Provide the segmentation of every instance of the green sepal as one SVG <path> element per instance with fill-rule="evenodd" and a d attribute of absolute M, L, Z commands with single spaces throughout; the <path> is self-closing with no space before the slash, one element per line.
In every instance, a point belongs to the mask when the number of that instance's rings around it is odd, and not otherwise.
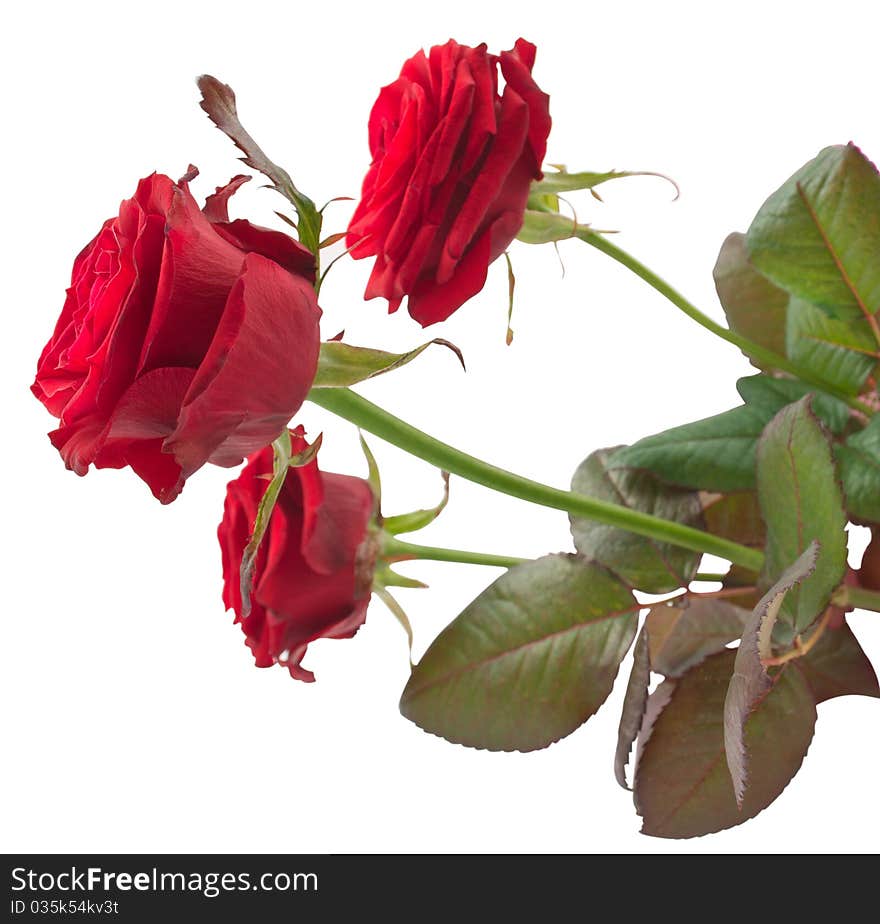
<path fill-rule="evenodd" d="M 383 587 L 375 587 L 374 592 L 390 611 L 403 629 L 407 637 L 410 665 L 412 668 L 412 653 L 414 637 L 411 623 L 406 613 L 396 599 Z"/>
<path fill-rule="evenodd" d="M 612 180 L 641 176 L 656 177 L 667 181 L 674 187 L 677 199 L 679 192 L 678 186 L 671 178 L 656 172 L 646 171 L 568 172 L 562 165 L 556 165 L 557 169 L 553 172 L 545 173 L 542 179 L 532 183 L 530 194 L 530 198 L 557 197 L 561 193 L 580 190 L 594 190 L 597 186 Z"/>
<path fill-rule="evenodd" d="M 574 238 L 580 226 L 575 218 L 569 217 L 553 212 L 530 208 L 525 211 L 522 225 L 517 235 L 517 240 L 529 244 L 544 244 Z"/>
<path fill-rule="evenodd" d="M 382 494 L 380 473 L 376 460 L 361 431 L 359 431 L 359 439 L 361 448 L 367 462 L 368 470 L 367 480 L 373 494 L 375 502 L 375 507 L 378 516 L 381 522 L 381 500 Z"/>
<path fill-rule="evenodd" d="M 285 429 L 272 444 L 274 454 L 273 463 L 273 473 L 259 504 L 251 535 L 243 553 L 239 571 L 242 606 L 241 619 L 246 618 L 251 608 L 251 595 L 254 569 L 259 548 L 266 531 L 279 494 L 291 467 L 301 467 L 308 464 L 316 457 L 321 445 L 322 439 L 321 435 L 310 445 L 299 453 L 292 453 L 292 444 L 289 430 Z"/>
<path fill-rule="evenodd" d="M 424 528 L 432 523 L 444 510 L 449 500 L 449 473 L 441 472 L 443 483 L 443 495 L 440 501 L 435 507 L 417 510 L 409 513 L 388 517 L 383 520 L 383 529 L 392 536 L 416 531 Z"/>
<path fill-rule="evenodd" d="M 453 344 L 445 340 L 436 338 L 409 351 L 402 353 L 392 353 L 375 349 L 355 346 L 336 341 L 321 342 L 317 371 L 312 386 L 316 388 L 339 387 L 349 387 L 363 381 L 399 368 L 409 363 L 420 355 L 431 345 L 438 344 L 451 350 L 457 357 L 464 369 L 464 361 L 460 350 Z"/>
<path fill-rule="evenodd" d="M 428 585 L 421 581 L 398 573 L 392 570 L 389 564 L 385 563 L 379 563 L 374 573 L 373 585 L 373 589 L 376 590 L 387 587 L 398 587 L 410 589 L 426 589 Z"/>

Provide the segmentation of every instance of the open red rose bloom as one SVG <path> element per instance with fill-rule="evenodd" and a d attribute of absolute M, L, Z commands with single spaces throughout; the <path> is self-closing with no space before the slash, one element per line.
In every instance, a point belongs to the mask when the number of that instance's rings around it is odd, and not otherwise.
<path fill-rule="evenodd" d="M 310 253 L 286 235 L 227 217 L 226 200 L 248 177 L 239 177 L 209 198 L 203 213 L 183 180 L 176 185 L 166 175 L 154 174 L 139 182 L 136 192 L 77 257 L 62 314 L 40 358 L 33 392 L 61 423 L 49 436 L 69 468 L 84 476 L 91 463 L 100 468 L 132 467 L 164 504 L 175 499 L 188 476 L 207 462 L 230 467 L 277 437 L 304 400 L 314 378 L 319 348 L 319 311 L 313 286 L 315 264 Z"/>
<path fill-rule="evenodd" d="M 289 470 L 256 559 L 250 614 L 243 616 L 240 574 L 242 555 L 253 527 L 259 504 L 273 470 L 273 453 L 270 446 L 252 456 L 238 478 L 228 485 L 223 519 L 218 530 L 223 559 L 224 603 L 236 613 L 259 668 L 282 663 L 297 680 L 314 681 L 314 674 L 300 665 L 309 643 L 319 638 L 349 638 L 363 625 L 371 593 L 376 551 L 368 529 L 376 504 L 368 481 L 351 476 L 319 472 L 316 460 Z M 294 454 L 307 448 L 301 427 L 291 433 Z"/>
<path fill-rule="evenodd" d="M 483 288 L 489 264 L 506 250 L 521 227 L 532 180 L 542 178 L 541 167 L 551 124 L 548 99 L 531 77 L 536 47 L 520 38 L 513 49 L 497 56 L 487 53 L 485 44 L 472 48 L 451 41 L 431 49 L 428 56 L 421 50 L 404 64 L 399 78 L 381 91 L 369 118 L 369 140 L 372 164 L 364 180 L 361 199 L 348 229 L 347 243 L 354 258 L 377 257 L 364 297 L 384 297 L 394 312 L 407 295 L 409 312 L 423 327 L 443 320 Z M 498 94 L 498 65 L 507 85 Z"/>

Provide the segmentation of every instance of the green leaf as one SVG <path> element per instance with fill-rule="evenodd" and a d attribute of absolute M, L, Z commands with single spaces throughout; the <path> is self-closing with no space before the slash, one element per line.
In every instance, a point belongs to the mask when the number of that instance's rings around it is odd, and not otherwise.
<path fill-rule="evenodd" d="M 723 600 L 691 598 L 674 605 L 657 604 L 650 609 L 645 623 L 651 642 L 650 654 L 652 669 L 670 678 L 677 678 L 709 656 L 723 649 L 731 642 L 740 639 L 750 612 Z"/>
<path fill-rule="evenodd" d="M 807 655 L 791 662 L 803 675 L 817 703 L 833 698 L 846 695 L 861 695 L 880 698 L 880 689 L 875 671 L 848 625 L 844 623 L 838 628 L 828 628 Z"/>
<path fill-rule="evenodd" d="M 880 522 L 880 416 L 874 416 L 868 423 L 864 429 L 849 437 L 845 444 L 834 447 L 846 501 L 846 506 L 850 516 L 861 521 Z"/>
<path fill-rule="evenodd" d="M 633 587 L 648 593 L 664 593 L 685 585 L 692 580 L 701 559 L 701 554 L 639 536 L 616 527 L 600 524 L 588 519 L 569 517 L 575 548 L 583 555 L 608 567 Z M 596 451 L 586 458 L 576 470 L 571 483 L 572 491 L 688 525 L 702 525 L 702 506 L 697 493 L 663 484 L 649 472 L 609 467 L 609 460 L 619 447 Z"/>
<path fill-rule="evenodd" d="M 789 306 L 786 330 L 786 354 L 802 369 L 854 396 L 859 394 L 868 376 L 877 363 L 876 355 L 877 344 L 866 323 L 855 322 L 848 324 L 830 317 L 820 309 L 800 299 L 792 298 Z"/>
<path fill-rule="evenodd" d="M 677 427 L 643 439 L 616 452 L 610 462 L 613 467 L 642 468 L 652 472 L 668 483 L 684 487 L 722 492 L 747 490 L 754 487 L 755 479 L 754 469 L 757 441 L 768 419 L 767 414 L 748 406 L 741 406 L 717 415 Z"/>
<path fill-rule="evenodd" d="M 490 750 L 527 751 L 542 748 L 572 732 L 596 712 L 609 694 L 620 664 L 635 635 L 639 605 L 628 588 L 602 567 L 572 555 L 551 555 L 513 567 L 476 598 L 435 640 L 414 670 L 400 700 L 401 713 L 423 729 L 457 743 Z"/>
<path fill-rule="evenodd" d="M 740 378 L 737 382 L 737 389 L 743 399 L 747 404 L 760 410 L 766 417 L 767 422 L 782 408 L 810 394 L 814 394 L 813 403 L 815 414 L 836 434 L 844 430 L 850 419 L 849 409 L 842 401 L 821 393 L 816 393 L 812 387 L 794 379 L 778 378 L 763 374 Z"/>
<path fill-rule="evenodd" d="M 782 409 L 767 426 L 758 446 L 757 461 L 758 496 L 767 529 L 767 542 L 764 574 L 768 583 L 775 583 L 791 562 L 796 560 L 814 540 L 819 540 L 820 550 L 815 572 L 785 597 L 779 619 L 799 632 L 809 626 L 825 609 L 833 592 L 843 579 L 846 566 L 846 517 L 829 441 L 811 410 L 809 397 Z"/>
<path fill-rule="evenodd" d="M 831 318 L 820 309 L 801 299 L 791 298 L 787 292 L 777 287 L 750 264 L 744 235 L 735 232 L 724 241 L 713 272 L 717 292 L 731 329 L 767 348 L 787 356 L 805 370 L 853 395 L 857 394 L 877 359 L 865 354 L 876 352 L 877 343 L 863 318 L 849 325 Z"/>
<path fill-rule="evenodd" d="M 759 702 L 772 688 L 774 684 L 762 661 L 772 656 L 772 636 L 774 625 L 787 594 L 808 579 L 815 569 L 819 552 L 818 542 L 813 541 L 794 563 L 784 571 L 780 578 L 760 600 L 746 626 L 736 654 L 733 674 L 730 680 L 724 704 L 724 740 L 726 759 L 738 807 L 742 807 L 747 781 L 747 750 L 744 738 L 745 722 Z"/>
<path fill-rule="evenodd" d="M 298 215 L 298 231 L 301 243 L 314 254 L 319 253 L 322 216 L 312 200 L 299 191 L 285 170 L 271 161 L 252 137 L 244 128 L 238 117 L 235 94 L 229 86 L 210 75 L 203 75 L 196 79 L 202 95 L 200 106 L 218 128 L 232 140 L 245 156 L 241 159 L 245 164 L 263 174 L 272 182 L 272 187 L 294 205 Z"/>
<path fill-rule="evenodd" d="M 723 726 L 724 703 L 737 652 L 725 651 L 708 658 L 676 681 L 667 704 L 653 723 L 647 743 L 642 744 L 635 777 L 635 802 L 643 821 L 642 833 L 665 838 L 687 838 L 715 832 L 740 824 L 763 810 L 780 794 L 801 765 L 813 735 L 816 716 L 814 700 L 802 675 L 787 664 L 766 697 L 757 706 L 745 723 L 745 744 L 749 751 L 752 780 L 739 809 L 725 761 Z M 649 698 L 648 713 L 653 708 Z"/>
<path fill-rule="evenodd" d="M 648 696 L 651 668 L 649 649 L 649 639 L 647 630 L 644 626 L 635 645 L 633 663 L 625 694 L 618 731 L 618 739 L 614 762 L 615 777 L 621 787 L 629 789 L 626 777 L 626 767 L 628 763 L 633 743 L 636 739 L 643 722 Z"/>
<path fill-rule="evenodd" d="M 788 294 L 775 286 L 750 264 L 745 244 L 745 235 L 736 232 L 729 235 L 723 243 L 713 271 L 716 290 L 730 329 L 758 344 L 779 354 L 785 354 L 786 338 L 786 317 L 789 300 Z M 756 366 L 756 360 L 748 357 Z"/>
<path fill-rule="evenodd" d="M 747 245 L 752 263 L 773 282 L 794 296 L 815 304 L 833 316 L 847 321 L 877 313 L 880 307 L 880 178 L 874 165 L 852 144 L 826 148 L 796 173 L 763 204 L 747 233 Z"/>
<path fill-rule="evenodd" d="M 347 387 L 396 369 L 408 364 L 433 344 L 445 346 L 456 354 L 464 369 L 464 362 L 461 352 L 454 344 L 439 338 L 435 338 L 410 351 L 398 354 L 375 349 L 354 346 L 337 341 L 321 342 L 318 366 L 312 387 Z"/>
<path fill-rule="evenodd" d="M 812 392 L 810 387 L 799 381 L 759 374 L 739 379 L 736 386 L 746 404 L 714 416 L 677 427 L 643 439 L 630 446 L 616 451 L 609 463 L 611 468 L 628 467 L 648 470 L 667 482 L 678 486 L 723 493 L 750 490 L 755 487 L 755 457 L 758 440 L 765 426 L 780 409 Z M 817 415 L 836 433 L 841 433 L 851 419 L 846 404 L 827 395 L 815 395 L 814 406 Z"/>
<path fill-rule="evenodd" d="M 431 524 L 444 511 L 449 499 L 449 473 L 444 471 L 441 475 L 443 480 L 443 495 L 438 504 L 431 508 L 418 510 L 408 513 L 385 518 L 383 524 L 384 531 L 391 535 L 397 535 L 417 531 Z"/>

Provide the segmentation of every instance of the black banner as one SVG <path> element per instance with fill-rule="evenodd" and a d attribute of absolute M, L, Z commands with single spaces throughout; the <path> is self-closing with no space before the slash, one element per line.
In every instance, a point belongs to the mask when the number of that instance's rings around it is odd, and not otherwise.
<path fill-rule="evenodd" d="M 7 855 L 5 908 L 8 921 L 148 922 L 154 924 L 182 921 L 330 921 L 419 920 L 449 914 L 452 921 L 470 921 L 478 911 L 487 921 L 499 919 L 549 921 L 585 914 L 599 898 L 617 909 L 611 916 L 632 915 L 641 907 L 649 914 L 668 904 L 698 907 L 697 894 L 729 889 L 729 868 L 707 856 L 651 856 L 633 870 L 633 858 L 619 855 L 508 855 L 229 855 L 73 854 Z"/>

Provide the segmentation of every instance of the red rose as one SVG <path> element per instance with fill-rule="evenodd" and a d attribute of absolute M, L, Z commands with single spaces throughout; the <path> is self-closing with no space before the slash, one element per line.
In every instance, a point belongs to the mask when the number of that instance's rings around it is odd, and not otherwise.
<path fill-rule="evenodd" d="M 243 619 L 240 585 L 240 562 L 273 467 L 273 451 L 267 447 L 251 457 L 239 477 L 228 485 L 223 518 L 218 530 L 223 562 L 224 604 L 234 610 L 259 668 L 277 664 L 286 666 L 294 678 L 311 682 L 315 675 L 299 665 L 310 642 L 319 638 L 351 638 L 364 621 L 371 592 L 376 549 L 369 527 L 376 507 L 372 491 L 365 479 L 319 471 L 316 461 L 289 470 L 256 557 L 250 614 Z M 291 433 L 293 453 L 302 452 L 307 446 L 301 426 Z"/>
<path fill-rule="evenodd" d="M 131 466 L 164 504 L 175 499 L 187 478 L 207 461 L 227 467 L 275 439 L 305 399 L 315 373 L 319 346 L 319 310 L 313 288 L 314 262 L 310 253 L 286 235 L 227 218 L 228 197 L 248 178 L 241 176 L 217 191 L 200 211 L 186 184 L 197 173 L 193 169 L 178 185 L 159 173 L 141 180 L 135 193 L 76 258 L 65 304 L 51 339 L 42 352 L 32 391 L 61 423 L 49 436 L 68 467 L 83 476 L 92 463 L 98 468 Z"/>
<path fill-rule="evenodd" d="M 361 200 L 349 225 L 347 243 L 354 258 L 377 257 L 364 298 L 385 297 L 394 312 L 406 294 L 410 315 L 424 326 L 442 321 L 483 288 L 489 264 L 505 251 L 520 229 L 532 180 L 542 178 L 541 167 L 551 124 L 547 97 L 531 78 L 536 47 L 520 38 L 513 49 L 496 56 L 487 53 L 485 44 L 473 49 L 450 40 L 446 45 L 433 47 L 427 57 L 422 50 L 404 64 L 399 78 L 380 92 L 369 119 L 369 139 L 372 163 L 363 184 Z M 507 84 L 499 97 L 497 64 Z"/>

